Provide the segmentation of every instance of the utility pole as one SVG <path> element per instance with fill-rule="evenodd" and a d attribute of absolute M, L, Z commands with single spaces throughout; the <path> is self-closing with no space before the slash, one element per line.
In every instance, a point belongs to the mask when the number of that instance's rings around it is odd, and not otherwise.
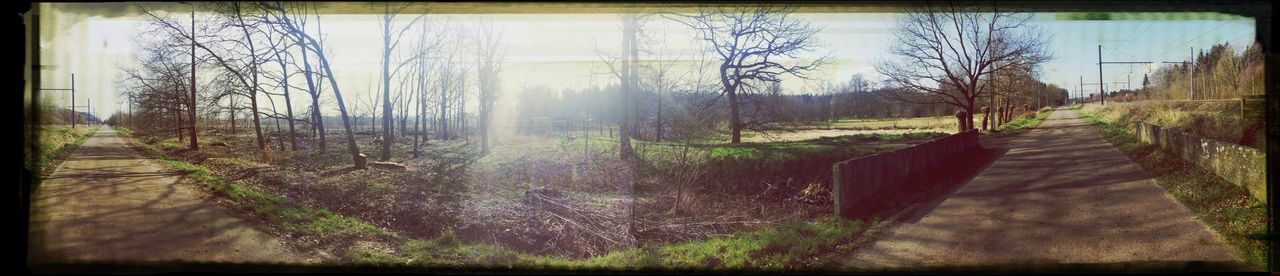
<path fill-rule="evenodd" d="M 1102 77 L 1102 68 L 1101 49 L 1101 45 L 1098 45 L 1098 64 L 1099 72 L 1098 70 L 1099 81 L 1100 85 L 1099 85 L 1101 101 L 1100 103 L 1101 105 L 1105 105 L 1105 90 L 1101 84 L 1103 82 Z"/>
<path fill-rule="evenodd" d="M 71 114 L 72 128 L 74 128 L 76 119 L 75 104 L 75 91 L 74 72 L 71 75 L 71 88 L 38 88 L 38 90 L 49 91 L 71 91 L 71 103 L 69 106 L 71 109 Z"/>
<path fill-rule="evenodd" d="M 1130 61 L 1108 62 L 1103 62 L 1101 54 L 1101 45 L 1098 45 L 1098 53 L 1099 81 L 1098 83 L 1100 91 L 1100 99 L 1102 104 L 1105 105 L 1105 95 L 1106 91 L 1103 85 L 1105 84 L 1102 77 L 1102 68 L 1103 64 L 1149 64 L 1154 62 L 1138 62 Z M 1126 89 L 1129 89 L 1128 82 L 1123 82 L 1126 83 Z"/>
<path fill-rule="evenodd" d="M 72 121 L 72 128 L 74 129 L 76 124 L 77 116 L 78 115 L 75 110 L 75 85 L 74 72 L 71 75 L 71 104 L 70 109 L 71 107 Z"/>

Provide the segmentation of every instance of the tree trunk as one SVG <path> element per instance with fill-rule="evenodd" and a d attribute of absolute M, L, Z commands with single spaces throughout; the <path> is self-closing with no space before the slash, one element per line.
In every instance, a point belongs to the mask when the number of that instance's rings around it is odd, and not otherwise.
<path fill-rule="evenodd" d="M 441 85 L 440 94 L 441 94 L 439 110 L 439 122 L 440 140 L 449 140 L 447 113 L 449 84 L 447 75 L 448 75 L 447 70 L 441 70 L 442 77 L 441 78 Z"/>
<path fill-rule="evenodd" d="M 312 77 L 311 67 L 309 63 L 308 50 L 306 47 L 301 47 L 304 65 L 304 76 L 305 76 L 312 101 L 312 112 L 315 118 L 315 122 L 314 127 L 319 137 L 319 149 L 321 152 L 325 151 L 327 145 L 326 136 L 326 132 L 322 114 L 320 109 L 319 92 L 315 83 Z"/>
<path fill-rule="evenodd" d="M 663 132 L 662 126 L 663 128 L 662 114 L 663 102 L 660 97 L 657 104 L 657 111 L 656 115 L 657 119 L 655 133 L 655 141 L 661 142 L 663 138 L 662 136 Z"/>
<path fill-rule="evenodd" d="M 731 144 L 737 144 L 741 142 L 741 135 L 742 125 L 740 124 L 739 113 L 740 115 L 739 105 L 736 92 L 733 87 L 727 87 L 726 90 L 729 97 L 730 111 L 731 140 Z"/>
<path fill-rule="evenodd" d="M 234 94 L 229 96 L 229 103 L 230 111 L 229 109 L 230 121 L 231 130 L 230 133 L 235 136 L 237 128 L 236 126 L 235 111 L 236 113 L 235 107 Z"/>
<path fill-rule="evenodd" d="M 390 148 L 394 140 L 391 130 L 392 128 L 392 111 L 389 92 L 390 82 L 389 62 L 390 54 L 390 34 L 384 31 L 384 46 L 382 70 L 383 70 L 382 76 L 383 84 L 382 104 L 383 106 L 382 113 L 383 118 L 382 123 L 383 128 L 382 137 L 382 145 L 381 154 L 379 158 L 380 161 L 387 161 L 390 157 Z M 389 32 L 389 27 L 390 21 L 385 21 L 384 30 Z"/>
<path fill-rule="evenodd" d="M 288 127 L 290 150 L 296 151 L 297 149 L 295 130 L 294 118 L 291 106 L 291 100 L 289 95 L 288 76 L 286 72 L 282 78 L 283 94 L 285 99 L 286 109 L 286 116 Z M 283 73 L 288 71 L 283 60 L 280 60 L 279 55 L 279 51 L 276 52 L 276 57 Z"/>
<path fill-rule="evenodd" d="M 622 48 L 623 56 L 621 59 L 621 82 L 620 99 L 621 115 L 619 126 L 619 154 L 620 158 L 626 160 L 631 158 L 634 154 L 630 145 L 632 112 L 631 96 L 634 88 L 632 69 L 632 62 L 630 53 L 633 47 L 635 47 L 633 37 L 636 31 L 635 14 L 627 14 L 623 16 L 623 28 L 624 36 Z"/>
<path fill-rule="evenodd" d="M 194 151 L 198 150 L 197 134 L 196 105 L 196 83 L 195 48 L 194 33 L 195 29 L 194 10 L 192 10 L 191 18 L 192 28 L 192 37 L 193 37 L 190 50 L 190 67 L 191 65 L 190 94 L 188 114 L 190 121 L 190 125 L 189 134 L 191 138 L 190 140 L 189 149 Z"/>

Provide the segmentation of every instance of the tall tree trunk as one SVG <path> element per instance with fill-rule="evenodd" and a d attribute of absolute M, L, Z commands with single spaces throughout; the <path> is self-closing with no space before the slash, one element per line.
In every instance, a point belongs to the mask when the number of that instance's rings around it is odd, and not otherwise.
<path fill-rule="evenodd" d="M 190 127 L 189 132 L 190 138 L 189 149 L 194 151 L 198 150 L 197 134 L 196 107 L 196 82 L 195 43 L 194 38 L 195 36 L 194 7 L 191 14 L 192 34 L 193 40 L 190 46 L 191 55 L 190 56 L 191 75 L 190 82 L 190 93 L 188 114 L 190 119 Z"/>
<path fill-rule="evenodd" d="M 365 161 L 363 156 L 360 152 L 351 126 L 347 108 L 346 107 L 338 85 L 333 77 L 327 77 L 332 88 L 337 101 L 340 113 L 346 134 L 348 149 L 356 169 L 365 169 Z M 321 68 L 325 70 L 325 75 L 329 76 L 333 76 L 331 68 L 326 57 L 322 54 L 318 54 L 321 64 Z"/>
<path fill-rule="evenodd" d="M 740 116 L 740 111 L 738 99 L 738 95 L 736 93 L 736 87 L 730 87 L 727 93 L 729 97 L 730 111 L 731 141 L 732 144 L 737 144 L 741 142 L 741 133 L 742 127 L 739 116 Z"/>
<path fill-rule="evenodd" d="M 258 77 L 259 73 L 258 68 L 259 63 L 257 57 L 254 42 L 243 19 L 240 3 L 234 3 L 237 19 L 244 34 L 245 42 L 248 42 L 251 64 L 250 68 L 252 76 L 252 81 L 249 93 L 251 114 L 253 119 L 256 140 L 259 151 L 266 150 L 266 143 L 262 134 L 261 128 L 260 117 L 258 113 L 257 93 L 259 88 L 259 82 Z"/>
<path fill-rule="evenodd" d="M 656 132 L 655 137 L 655 141 L 660 142 L 663 140 L 663 128 L 662 130 L 663 124 L 662 117 L 663 105 L 663 101 L 659 97 L 657 105 L 657 119 L 655 131 Z"/>
<path fill-rule="evenodd" d="M 419 72 L 414 91 L 416 94 L 414 105 L 415 112 L 414 113 L 414 137 L 413 158 L 417 158 L 420 157 L 420 142 L 423 130 L 420 126 L 423 108 L 422 107 L 422 76 L 425 72 L 421 71 L 421 62 L 419 62 Z"/>
<path fill-rule="evenodd" d="M 229 105 L 230 109 L 229 109 L 231 132 L 232 135 L 235 135 L 237 131 L 236 122 L 236 118 L 235 114 L 236 112 L 235 107 L 234 94 L 228 96 L 229 98 Z"/>
<path fill-rule="evenodd" d="M 632 106 L 631 101 L 631 96 L 633 88 L 631 50 L 634 41 L 632 38 L 635 33 L 636 23 L 634 14 L 625 14 L 623 17 L 623 29 L 624 35 L 622 43 L 621 73 L 622 77 L 620 90 L 621 110 L 622 115 L 620 119 L 619 128 L 619 155 L 621 159 L 627 160 L 634 156 L 630 143 L 630 128 L 632 112 L 629 110 Z"/>
<path fill-rule="evenodd" d="M 440 94 L 441 94 L 439 110 L 439 130 L 441 134 L 439 139 L 448 141 L 449 137 L 447 115 L 449 84 L 447 70 L 441 70 L 441 87 Z"/>
<path fill-rule="evenodd" d="M 325 151 L 327 146 L 325 126 L 323 120 L 323 116 L 320 109 L 319 92 L 312 76 L 311 67 L 309 63 L 308 51 L 307 47 L 300 47 L 302 51 L 304 70 L 304 74 L 308 87 L 312 101 L 312 111 L 315 121 L 313 129 L 314 128 L 319 137 L 319 149 L 321 152 Z"/>
<path fill-rule="evenodd" d="M 280 59 L 279 52 L 278 50 L 275 54 L 279 65 L 284 73 L 282 77 L 282 85 L 286 108 L 286 119 L 288 127 L 290 150 L 296 151 L 297 149 L 294 118 L 291 106 L 291 101 L 289 91 L 287 68 L 283 60 Z"/>
<path fill-rule="evenodd" d="M 464 70 L 459 76 L 459 80 L 458 99 L 459 100 L 457 117 L 459 129 L 459 134 L 465 139 L 469 139 L 466 132 L 467 126 L 466 127 L 465 108 L 465 92 L 466 74 Z"/>
<path fill-rule="evenodd" d="M 391 146 L 395 140 L 392 131 L 392 109 L 389 91 L 390 83 L 390 76 L 389 65 L 391 52 L 390 29 L 391 17 L 385 13 L 386 8 L 390 4 L 384 5 L 383 36 L 382 73 L 383 99 L 383 119 L 382 146 L 380 160 L 385 161 L 389 160 Z"/>

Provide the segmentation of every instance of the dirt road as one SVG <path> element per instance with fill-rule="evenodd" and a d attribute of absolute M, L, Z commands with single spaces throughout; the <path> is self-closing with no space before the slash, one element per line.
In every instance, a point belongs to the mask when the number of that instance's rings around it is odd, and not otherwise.
<path fill-rule="evenodd" d="M 1069 263 L 1172 262 L 1191 261 L 1226 262 L 1239 260 L 1235 252 L 1201 222 L 1195 219 L 1193 213 L 1164 192 L 1140 167 L 1106 142 L 1094 128 L 1069 110 L 1059 109 L 1037 128 L 1012 138 L 1006 153 L 940 203 L 922 204 L 903 213 L 869 244 L 855 251 L 844 265 L 850 269 L 914 268 L 1037 263 Z"/>
<path fill-rule="evenodd" d="M 232 216 L 224 208 L 202 198 L 199 192 L 182 181 L 183 173 L 173 171 L 131 149 L 111 128 L 104 126 L 94 133 L 38 188 L 31 199 L 32 207 L 29 263 L 64 262 L 179 261 L 248 262 L 306 262 L 307 258 L 288 249 L 274 237 L 257 230 L 242 220 Z"/>

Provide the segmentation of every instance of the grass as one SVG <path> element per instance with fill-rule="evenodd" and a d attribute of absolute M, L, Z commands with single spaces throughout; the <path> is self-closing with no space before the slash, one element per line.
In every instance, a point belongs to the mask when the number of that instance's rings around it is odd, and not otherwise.
<path fill-rule="evenodd" d="M 1146 172 L 1155 177 L 1157 183 L 1184 205 L 1191 209 L 1196 216 L 1223 237 L 1227 243 L 1238 251 L 1246 263 L 1257 269 L 1266 268 L 1267 249 L 1265 240 L 1267 215 L 1265 204 L 1250 199 L 1248 193 L 1244 188 L 1236 186 L 1210 172 L 1181 159 L 1176 155 L 1168 153 L 1154 145 L 1143 143 L 1125 127 L 1118 126 L 1097 115 L 1078 108 L 1072 108 L 1086 121 L 1094 125 L 1108 142 L 1142 167 Z"/>
<path fill-rule="evenodd" d="M 861 222 L 829 218 L 811 222 L 796 222 L 704 240 L 678 243 L 652 247 L 645 247 L 621 251 L 589 260 L 585 263 L 600 265 L 607 267 L 620 264 L 630 267 L 681 269 L 754 269 L 774 270 L 803 268 L 809 258 L 866 229 Z"/>
<path fill-rule="evenodd" d="M 46 177 L 50 174 L 93 133 L 100 127 L 96 125 L 90 126 L 79 126 L 73 129 L 65 126 L 53 126 L 47 125 L 41 127 L 38 139 L 39 143 L 39 153 L 26 155 L 24 159 L 26 163 L 38 168 L 40 177 Z"/>
<path fill-rule="evenodd" d="M 1265 139 L 1261 124 L 1249 124 L 1249 121 L 1261 121 L 1262 118 L 1241 118 L 1239 102 L 1224 101 L 1222 102 L 1148 102 L 1095 104 L 1085 105 L 1082 109 L 1110 123 L 1131 129 L 1139 122 L 1158 125 L 1168 128 L 1180 128 L 1203 137 L 1235 143 L 1263 150 Z"/>
<path fill-rule="evenodd" d="M 163 152 L 163 148 L 176 148 L 177 145 L 170 143 L 159 143 L 155 145 L 149 145 L 134 138 L 128 129 L 116 128 L 120 135 L 136 148 L 170 168 L 187 172 L 187 178 L 216 195 L 229 201 L 236 208 L 247 211 L 256 218 L 262 219 L 286 233 L 327 241 L 332 241 L 357 237 L 380 237 L 386 239 L 400 239 L 397 233 L 387 231 L 355 219 L 335 214 L 325 209 L 319 209 L 295 204 L 278 194 L 270 194 L 229 180 L 218 175 L 206 167 L 170 157 Z M 330 248 L 340 250 L 344 248 Z"/>
<path fill-rule="evenodd" d="M 388 268 L 471 268 L 594 269 L 623 269 L 673 267 L 691 269 L 785 268 L 800 266 L 803 259 L 861 230 L 860 223 L 829 219 L 814 222 L 798 221 L 706 239 L 617 250 L 597 257 L 575 258 L 524 253 L 502 245 L 464 242 L 451 228 L 431 238 L 409 238 L 399 233 L 381 228 L 360 219 L 335 213 L 323 208 L 295 202 L 278 194 L 233 181 L 219 175 L 212 169 L 169 156 L 168 152 L 181 150 L 182 146 L 167 140 L 156 140 L 154 144 L 146 144 L 133 137 L 129 130 L 117 128 L 118 132 L 139 149 L 169 167 L 189 173 L 187 177 L 237 208 L 267 223 L 277 230 L 297 239 L 315 239 L 321 241 L 322 247 L 335 253 L 350 264 L 370 265 Z M 236 158 L 209 158 L 217 163 L 236 163 Z M 765 145 L 770 148 L 786 149 L 793 145 Z M 840 143 L 841 139 L 827 139 L 829 143 Z M 912 136 L 900 135 L 885 138 Z"/>
<path fill-rule="evenodd" d="M 830 128 L 843 129 L 946 129 L 952 131 L 956 129 L 955 117 L 951 116 L 938 116 L 936 117 L 902 118 L 880 119 L 842 119 L 827 123 L 823 126 Z"/>
<path fill-rule="evenodd" d="M 1038 113 L 1021 116 L 998 127 L 991 130 L 992 131 L 987 134 L 993 137 L 1004 137 L 1020 133 L 1034 128 L 1044 121 L 1047 117 L 1053 113 L 1055 109 L 1047 107 L 1036 112 Z"/>

